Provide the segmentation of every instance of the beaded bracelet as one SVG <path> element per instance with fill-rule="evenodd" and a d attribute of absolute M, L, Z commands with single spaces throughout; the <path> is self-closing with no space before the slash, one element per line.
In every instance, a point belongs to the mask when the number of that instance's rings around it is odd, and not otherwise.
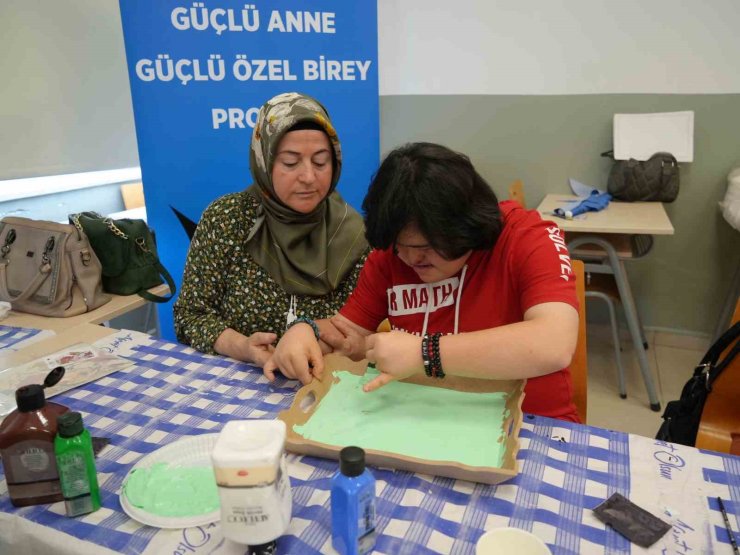
<path fill-rule="evenodd" d="M 317 342 L 320 338 L 320 332 L 318 327 L 316 323 L 312 319 L 305 317 L 298 317 L 286 326 L 286 331 L 296 324 L 301 323 L 305 323 L 311 326 L 313 330 Z"/>
<path fill-rule="evenodd" d="M 442 368 L 439 347 L 440 333 L 434 333 L 432 334 L 425 334 L 422 339 L 422 357 L 426 375 L 429 377 L 444 378 L 445 374 Z"/>
<path fill-rule="evenodd" d="M 434 377 L 442 379 L 446 376 L 442 368 L 439 343 L 441 335 L 440 333 L 436 333 L 432 335 L 432 372 Z"/>
<path fill-rule="evenodd" d="M 428 377 L 432 377 L 431 367 L 430 365 L 431 363 L 428 349 L 429 339 L 429 335 L 425 334 L 422 339 L 421 348 L 422 359 L 423 361 L 425 373 Z"/>

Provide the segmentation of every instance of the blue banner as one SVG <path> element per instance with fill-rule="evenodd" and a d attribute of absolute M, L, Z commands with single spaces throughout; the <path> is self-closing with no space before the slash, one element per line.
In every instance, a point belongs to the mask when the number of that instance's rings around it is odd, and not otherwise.
<path fill-rule="evenodd" d="M 197 222 L 206 206 L 220 195 L 245 189 L 252 182 L 249 170 L 249 143 L 259 107 L 269 98 L 283 92 L 296 91 L 312 95 L 325 105 L 340 136 L 344 160 L 339 190 L 345 199 L 358 209 L 379 161 L 377 41 L 377 6 L 375 0 L 338 1 L 332 0 L 276 0 L 259 4 L 222 0 L 187 2 L 139 0 L 119 0 L 149 225 L 155 229 L 161 261 L 180 284 L 189 243 L 188 221 Z M 163 337 L 173 340 L 172 303 L 160 307 L 160 321 Z"/>

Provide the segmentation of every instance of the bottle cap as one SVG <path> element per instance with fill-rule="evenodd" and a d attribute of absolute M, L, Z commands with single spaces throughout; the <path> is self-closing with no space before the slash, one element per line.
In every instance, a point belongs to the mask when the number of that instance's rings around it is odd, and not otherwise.
<path fill-rule="evenodd" d="M 57 431 L 60 436 L 66 438 L 75 436 L 83 432 L 83 428 L 82 415 L 78 412 L 68 412 L 61 415 L 57 418 Z"/>
<path fill-rule="evenodd" d="M 273 539 L 273 541 L 258 545 L 252 545 L 248 546 L 247 555 L 277 555 L 277 541 Z"/>
<path fill-rule="evenodd" d="M 17 389 L 15 394 L 16 402 L 19 412 L 31 412 L 39 409 L 44 406 L 46 401 L 43 386 L 34 384 L 23 386 Z"/>
<path fill-rule="evenodd" d="M 364 472 L 365 468 L 365 453 L 362 448 L 354 446 L 344 447 L 340 452 L 340 472 L 345 475 L 351 477 L 358 476 Z"/>

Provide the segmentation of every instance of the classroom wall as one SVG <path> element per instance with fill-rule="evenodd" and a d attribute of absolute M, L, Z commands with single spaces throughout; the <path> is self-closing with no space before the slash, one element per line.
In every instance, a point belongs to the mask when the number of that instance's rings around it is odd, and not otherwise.
<path fill-rule="evenodd" d="M 740 49 L 740 7 L 737 0 L 520 0 L 461 0 L 454 2 L 439 0 L 379 0 L 379 18 L 380 95 L 479 94 L 518 94 L 529 95 L 621 93 L 710 94 L 740 92 L 740 74 L 737 70 L 737 60 Z"/>
<path fill-rule="evenodd" d="M 510 181 L 523 179 L 529 206 L 535 207 L 548 192 L 567 193 L 570 176 L 590 185 L 605 187 L 610 163 L 598 155 L 611 147 L 613 113 L 695 110 L 695 162 L 681 165 L 681 188 L 678 200 L 666 208 L 676 230 L 675 236 L 656 238 L 654 249 L 646 258 L 628 263 L 627 268 L 644 325 L 656 328 L 711 334 L 740 255 L 740 234 L 723 221 L 716 204 L 724 195 L 728 170 L 740 164 L 740 77 L 736 67 L 740 48 L 740 7 L 735 0 L 685 1 L 525 0 L 515 3 L 504 0 L 445 2 L 434 0 L 384 0 L 379 3 L 379 53 L 381 105 L 381 153 L 409 140 L 437 141 L 468 154 L 499 196 L 506 198 Z"/>
<path fill-rule="evenodd" d="M 118 4 L 117 0 L 1 0 L 0 5 L 0 129 L 0 180 L 131 167 L 139 165 Z"/>
<path fill-rule="evenodd" d="M 611 145 L 611 115 L 615 112 L 652 111 L 690 109 L 696 111 L 695 163 L 682 165 L 679 199 L 665 207 L 675 229 L 674 236 L 656 236 L 653 250 L 644 258 L 627 262 L 626 266 L 638 308 L 646 326 L 708 334 L 712 332 L 740 254 L 740 233 L 731 228 L 720 215 L 717 204 L 723 197 L 726 186 L 726 176 L 733 164 L 740 165 L 740 95 L 650 95 L 508 96 L 395 95 L 381 97 L 381 153 L 406 141 L 422 140 L 439 142 L 466 153 L 500 198 L 508 198 L 508 184 L 517 179 L 523 179 L 528 206 L 535 207 L 547 193 L 569 193 L 568 177 L 596 186 L 605 186 L 610 162 L 598 155 Z"/>
<path fill-rule="evenodd" d="M 0 217 L 13 216 L 62 222 L 67 220 L 69 214 L 85 211 L 96 211 L 102 214 L 108 214 L 124 210 L 124 205 L 121 194 L 120 183 L 62 192 L 27 198 L 21 198 L 0 203 Z"/>
<path fill-rule="evenodd" d="M 537 205 L 546 192 L 566 192 L 569 176 L 594 185 L 604 185 L 609 163 L 597 154 L 611 146 L 611 118 L 614 112 L 696 110 L 695 163 L 682 165 L 681 194 L 668 210 L 677 234 L 657 239 L 654 251 L 643 260 L 630 262 L 628 268 L 638 304 L 647 326 L 711 334 L 740 251 L 740 235 L 725 223 L 715 206 L 724 194 L 728 169 L 740 163 L 740 77 L 736 67 L 740 44 L 740 8 L 735 0 L 622 0 L 522 0 L 516 3 L 502 0 L 378 0 L 382 152 L 409 140 L 433 140 L 468 153 L 499 195 L 504 197 L 510 180 L 524 179 L 529 204 Z M 0 8 L 0 75 L 4 75 L 0 106 L 0 179 L 135 166 L 138 160 L 117 0 L 2 0 Z"/>

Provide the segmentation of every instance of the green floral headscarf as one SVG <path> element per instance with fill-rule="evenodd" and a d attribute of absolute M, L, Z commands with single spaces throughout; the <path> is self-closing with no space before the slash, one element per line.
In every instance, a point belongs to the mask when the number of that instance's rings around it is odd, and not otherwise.
<path fill-rule="evenodd" d="M 341 172 L 342 158 L 339 139 L 324 107 L 313 98 L 297 93 L 285 93 L 268 100 L 260 110 L 251 140 L 250 165 L 254 183 L 247 191 L 260 201 L 257 217 L 247 239 L 247 250 L 260 266 L 267 270 L 274 280 L 289 294 L 321 296 L 335 290 L 367 248 L 362 217 L 343 200 L 335 189 Z M 285 205 L 276 195 L 272 181 L 272 172 L 276 152 L 281 139 L 292 127 L 301 122 L 315 122 L 326 132 L 334 151 L 332 181 L 328 194 L 312 213 L 302 214 Z"/>

